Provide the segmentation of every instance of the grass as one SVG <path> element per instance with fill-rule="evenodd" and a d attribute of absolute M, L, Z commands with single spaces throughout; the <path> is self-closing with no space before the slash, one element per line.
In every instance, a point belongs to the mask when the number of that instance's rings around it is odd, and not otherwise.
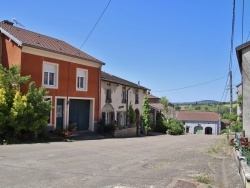
<path fill-rule="evenodd" d="M 230 156 L 231 155 L 232 147 L 232 145 L 231 147 L 229 141 L 226 137 L 226 136 L 221 139 L 213 146 L 207 151 L 207 153 L 214 154 L 219 154 L 226 155 Z"/>
<path fill-rule="evenodd" d="M 202 174 L 198 176 L 197 175 L 196 180 L 201 183 L 210 184 L 212 181 L 209 175 L 205 174 Z"/>

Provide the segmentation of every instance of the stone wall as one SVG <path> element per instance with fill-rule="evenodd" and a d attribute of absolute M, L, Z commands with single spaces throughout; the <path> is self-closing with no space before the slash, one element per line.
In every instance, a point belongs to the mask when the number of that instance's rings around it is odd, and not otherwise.
<path fill-rule="evenodd" d="M 112 136 L 117 137 L 133 137 L 137 135 L 137 127 L 134 127 L 132 128 L 118 129 L 114 131 L 114 135 Z"/>

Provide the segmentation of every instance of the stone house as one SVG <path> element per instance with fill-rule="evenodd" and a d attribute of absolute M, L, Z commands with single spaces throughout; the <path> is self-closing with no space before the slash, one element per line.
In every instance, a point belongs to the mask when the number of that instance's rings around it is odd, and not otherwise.
<path fill-rule="evenodd" d="M 136 124 L 138 127 L 141 123 L 141 118 L 143 102 L 143 99 L 147 92 L 148 88 L 141 86 L 138 82 L 138 84 L 133 83 L 127 80 L 121 78 L 102 71 L 101 74 L 101 119 L 105 121 L 105 124 L 115 124 L 123 126 L 127 125 L 127 112 L 130 104 L 135 111 L 136 115 Z"/>
<path fill-rule="evenodd" d="M 149 103 L 149 105 L 151 109 L 150 115 L 152 126 L 155 127 L 156 125 L 157 116 L 160 112 L 161 115 L 163 111 L 163 105 L 158 101 L 161 99 L 149 93 L 147 95 Z M 173 104 L 169 102 L 168 111 L 165 117 L 166 119 L 175 117 L 175 113 L 174 104 Z"/>

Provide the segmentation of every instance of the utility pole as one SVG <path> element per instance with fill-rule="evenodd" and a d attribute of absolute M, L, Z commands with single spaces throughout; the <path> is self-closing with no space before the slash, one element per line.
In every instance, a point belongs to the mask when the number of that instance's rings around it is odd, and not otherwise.
<path fill-rule="evenodd" d="M 232 113 L 232 108 L 233 98 L 233 94 L 232 81 L 232 72 L 230 69 L 229 75 L 230 73 L 229 77 L 230 75 L 230 116 Z"/>

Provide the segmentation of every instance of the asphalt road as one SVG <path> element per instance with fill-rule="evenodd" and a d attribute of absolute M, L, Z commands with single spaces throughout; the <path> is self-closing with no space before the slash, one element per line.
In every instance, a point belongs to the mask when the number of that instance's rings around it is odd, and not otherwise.
<path fill-rule="evenodd" d="M 238 188 L 242 187 L 240 178 L 235 162 L 228 151 L 224 150 L 218 154 L 213 151 L 221 147 L 217 144 L 226 136 L 206 135 L 188 135 L 178 136 L 163 135 L 156 136 L 116 139 L 87 140 L 71 142 L 58 142 L 39 144 L 34 144 L 12 145 L 0 146 L 0 187 L 83 187 L 90 188 L 94 187 L 117 188 L 131 188 L 144 187 L 156 188 L 166 187 L 170 188 L 178 185 L 183 188 L 188 187 L 197 187 L 193 184 L 189 184 L 185 181 L 194 182 L 199 178 L 206 177 L 211 180 L 210 183 L 212 187 Z"/>

